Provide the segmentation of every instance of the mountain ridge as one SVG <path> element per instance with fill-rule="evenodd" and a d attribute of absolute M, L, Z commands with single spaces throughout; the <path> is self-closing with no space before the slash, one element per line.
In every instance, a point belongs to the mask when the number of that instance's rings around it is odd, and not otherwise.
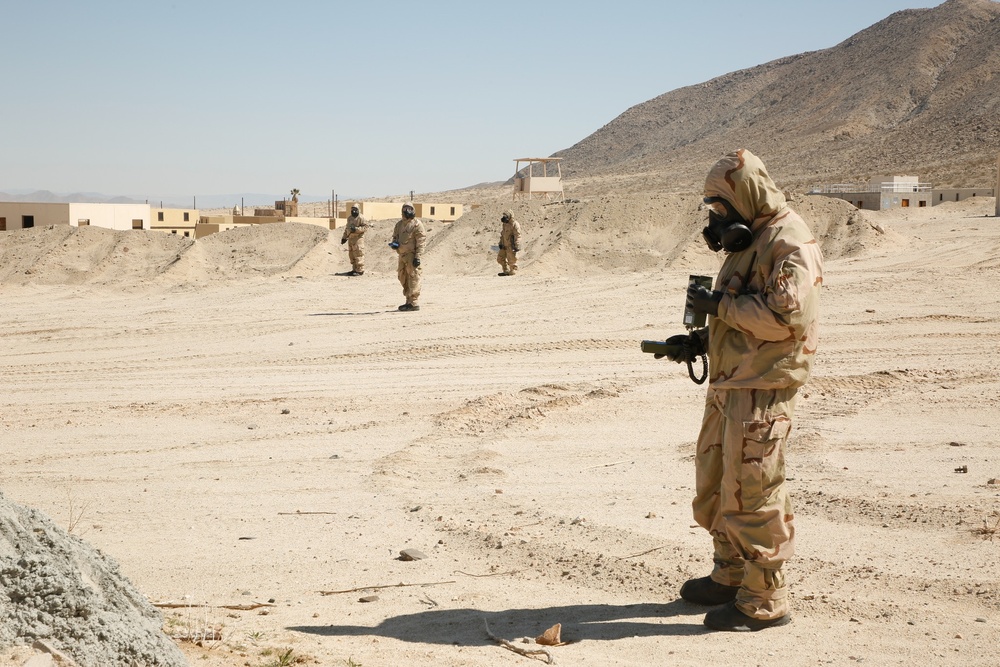
<path fill-rule="evenodd" d="M 564 158 L 563 172 L 570 179 L 622 174 L 631 176 L 629 187 L 634 189 L 665 181 L 676 189 L 698 188 L 704 172 L 721 155 L 741 146 L 761 156 L 785 187 L 805 188 L 818 182 L 852 182 L 888 173 L 914 173 L 941 186 L 990 185 L 1000 143 L 1000 49 L 1000 4 L 991 0 L 949 0 L 936 7 L 898 11 L 832 47 L 784 57 L 666 93 L 632 107 L 578 143 L 553 155 Z"/>

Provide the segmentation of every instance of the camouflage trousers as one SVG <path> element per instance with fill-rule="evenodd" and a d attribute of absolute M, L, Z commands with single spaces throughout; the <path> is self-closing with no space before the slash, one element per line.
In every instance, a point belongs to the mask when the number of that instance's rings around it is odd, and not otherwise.
<path fill-rule="evenodd" d="M 398 261 L 397 272 L 399 281 L 402 286 L 405 299 L 407 304 L 416 305 L 421 292 L 421 268 L 413 266 L 413 260 L 415 255 L 411 253 L 399 255 Z"/>
<path fill-rule="evenodd" d="M 348 247 L 349 257 L 353 271 L 360 273 L 364 273 L 364 243 L 363 239 L 348 239 Z"/>
<path fill-rule="evenodd" d="M 740 587 L 736 600 L 737 607 L 749 616 L 764 619 L 777 618 L 788 613 L 787 588 L 782 566 L 794 553 L 794 529 L 792 508 L 785 484 L 785 444 L 791 428 L 796 396 L 795 389 L 765 390 L 755 389 L 709 390 L 696 455 L 696 494 L 693 504 L 694 519 L 711 534 L 714 544 L 714 567 L 711 578 L 720 584 Z"/>
<path fill-rule="evenodd" d="M 497 260 L 501 267 L 503 272 L 511 274 L 516 273 L 517 267 L 517 259 L 516 252 L 512 249 L 508 247 L 500 248 L 498 252 Z"/>

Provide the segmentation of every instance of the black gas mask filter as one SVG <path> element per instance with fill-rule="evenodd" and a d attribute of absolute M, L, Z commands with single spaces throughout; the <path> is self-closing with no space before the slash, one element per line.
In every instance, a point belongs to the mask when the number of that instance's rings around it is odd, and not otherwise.
<path fill-rule="evenodd" d="M 705 197 L 703 200 L 709 210 L 709 223 L 703 230 L 703 236 L 710 249 L 716 252 L 723 250 L 732 253 L 739 252 L 748 248 L 754 239 L 748 223 L 731 205 L 726 199 L 718 197 Z"/>

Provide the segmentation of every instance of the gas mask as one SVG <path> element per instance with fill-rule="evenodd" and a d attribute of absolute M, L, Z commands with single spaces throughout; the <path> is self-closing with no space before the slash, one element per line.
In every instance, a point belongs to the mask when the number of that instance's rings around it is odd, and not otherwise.
<path fill-rule="evenodd" d="M 716 252 L 723 250 L 732 253 L 739 252 L 749 247 L 753 240 L 753 235 L 746 220 L 725 199 L 718 197 L 705 197 L 703 201 L 709 209 L 709 219 L 708 226 L 703 229 L 703 236 L 710 249 Z"/>
<path fill-rule="evenodd" d="M 503 215 L 501 218 L 501 222 L 504 223 L 508 223 L 510 220 L 508 216 L 507 215 Z"/>
<path fill-rule="evenodd" d="M 351 215 L 357 217 L 359 214 L 359 209 L 356 207 L 352 207 L 351 210 Z"/>
<path fill-rule="evenodd" d="M 415 216 L 414 208 L 408 205 L 402 208 L 402 214 L 404 218 L 409 219 L 413 219 Z"/>

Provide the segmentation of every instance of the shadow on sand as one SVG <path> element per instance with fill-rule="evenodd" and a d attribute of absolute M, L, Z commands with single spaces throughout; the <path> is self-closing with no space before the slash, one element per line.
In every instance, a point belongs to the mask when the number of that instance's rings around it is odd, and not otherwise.
<path fill-rule="evenodd" d="M 706 609 L 681 601 L 674 601 L 666 604 L 600 605 L 575 605 L 536 609 L 515 609 L 491 612 L 473 609 L 432 610 L 388 618 L 375 627 L 346 625 L 292 626 L 287 630 L 322 636 L 377 636 L 393 638 L 407 642 L 472 646 L 493 644 L 486 634 L 484 621 L 488 623 L 494 635 L 512 640 L 523 637 L 537 637 L 556 623 L 562 623 L 562 639 L 567 642 L 613 640 L 636 637 L 694 635 L 709 632 L 701 623 Z M 660 622 L 655 619 L 668 621 L 679 616 L 692 616 L 691 621 L 682 623 Z"/>
<path fill-rule="evenodd" d="M 353 316 L 376 315 L 399 312 L 398 308 L 392 308 L 394 309 L 376 311 L 358 312 L 342 312 L 320 313 L 310 313 L 307 315 L 311 317 L 322 316 Z"/>

